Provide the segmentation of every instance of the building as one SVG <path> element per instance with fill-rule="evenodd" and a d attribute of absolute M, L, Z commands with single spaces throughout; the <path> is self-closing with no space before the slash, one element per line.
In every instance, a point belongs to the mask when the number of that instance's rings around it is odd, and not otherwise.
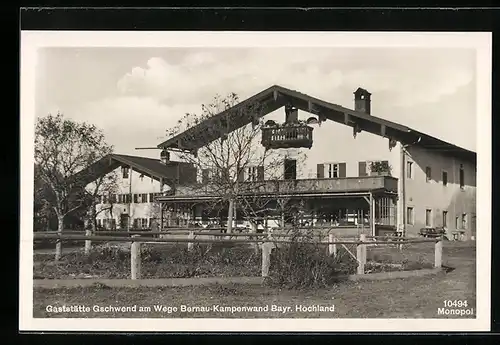
<path fill-rule="evenodd" d="M 268 225 L 281 219 L 286 223 L 297 221 L 318 227 L 334 227 L 338 233 L 348 235 L 363 232 L 376 235 L 399 231 L 408 236 L 418 236 L 421 228 L 444 227 L 449 238 L 471 239 L 475 238 L 476 190 L 476 153 L 462 148 L 401 124 L 385 120 L 371 114 L 371 93 L 359 87 L 354 93 L 354 110 L 275 85 L 257 94 L 229 109 L 158 145 L 165 156 L 170 152 L 183 151 L 195 154 L 210 142 L 221 137 L 223 133 L 215 131 L 203 140 L 189 141 L 189 133 L 208 129 L 225 116 L 252 103 L 260 105 L 264 111 L 257 116 L 266 118 L 260 138 L 260 150 L 284 150 L 290 153 L 283 163 L 283 177 L 278 181 L 269 178 L 265 164 L 237 173 L 242 184 L 259 184 L 259 188 L 248 188 L 253 194 L 269 199 L 268 207 L 276 206 L 283 197 L 289 198 L 294 206 L 278 215 L 270 210 L 261 216 Z M 207 221 L 219 216 L 221 223 L 227 219 L 228 207 L 215 215 L 208 211 L 206 205 L 218 197 L 203 182 L 205 173 L 196 172 L 196 182 L 173 185 L 169 195 L 159 196 L 156 200 L 161 203 L 160 218 L 161 227 L 167 227 L 181 213 L 192 221 Z M 242 126 L 251 126 L 256 119 L 252 115 L 232 118 L 226 130 L 230 132 Z M 293 157 L 301 152 L 307 152 L 307 158 L 301 167 Z M 246 221 L 248 217 L 235 210 L 237 222 Z M 280 107 L 285 109 L 285 114 L 279 112 Z"/>
<path fill-rule="evenodd" d="M 115 176 L 116 182 L 112 190 L 97 190 L 96 213 L 96 220 L 98 229 L 116 229 L 121 230 L 158 228 L 159 207 L 154 198 L 169 191 L 173 185 L 180 185 L 193 182 L 193 171 L 187 163 L 171 161 L 165 157 L 161 159 L 153 159 L 134 156 L 112 154 L 103 158 L 81 173 L 77 178 L 86 180 L 87 188 L 91 190 L 93 181 L 100 176 Z"/>

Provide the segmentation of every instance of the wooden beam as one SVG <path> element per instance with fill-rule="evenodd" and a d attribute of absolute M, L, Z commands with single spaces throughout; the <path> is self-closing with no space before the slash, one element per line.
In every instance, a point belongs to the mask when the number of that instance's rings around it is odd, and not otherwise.
<path fill-rule="evenodd" d="M 344 122 L 347 126 L 349 124 L 350 118 L 349 114 L 348 113 L 344 113 Z"/>
<path fill-rule="evenodd" d="M 279 95 L 277 90 L 274 90 L 273 93 L 273 97 L 275 101 L 278 99 L 278 95 Z"/>
<path fill-rule="evenodd" d="M 381 124 L 381 136 L 384 137 L 386 136 L 386 126 L 383 124 Z"/>

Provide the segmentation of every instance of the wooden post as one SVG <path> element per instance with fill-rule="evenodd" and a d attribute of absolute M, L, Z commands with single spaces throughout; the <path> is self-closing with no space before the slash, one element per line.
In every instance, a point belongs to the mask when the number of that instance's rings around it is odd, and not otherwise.
<path fill-rule="evenodd" d="M 337 248 L 336 244 L 334 244 L 330 243 L 328 247 L 329 249 L 329 253 L 330 257 L 332 254 L 335 259 L 337 255 Z M 328 242 L 334 242 L 335 240 L 334 234 L 330 233 L 328 236 Z"/>
<path fill-rule="evenodd" d="M 131 245 L 131 278 L 132 280 L 141 279 L 141 243 L 139 242 L 133 241 Z M 139 237 L 139 235 L 132 235 L 132 239 L 135 238 Z"/>
<path fill-rule="evenodd" d="M 85 255 L 89 255 L 91 250 L 91 240 L 85 240 Z M 92 231 L 90 230 L 86 230 L 85 234 L 86 236 L 90 236 L 92 235 Z"/>
<path fill-rule="evenodd" d="M 438 238 L 436 242 L 435 243 L 435 260 L 434 267 L 437 268 L 441 268 L 442 266 L 442 238 Z"/>
<path fill-rule="evenodd" d="M 262 277 L 268 277 L 269 273 L 270 263 L 270 257 L 273 246 L 273 243 L 269 242 L 264 242 L 262 245 Z"/>
<path fill-rule="evenodd" d="M 375 223 L 375 210 L 376 204 L 375 199 L 372 192 L 371 194 L 370 192 L 370 228 L 371 234 L 372 236 L 376 236 Z"/>
<path fill-rule="evenodd" d="M 194 246 L 194 242 L 188 242 L 188 251 L 191 251 L 192 250 Z M 194 233 L 194 231 L 189 231 L 188 238 L 189 239 L 193 239 L 195 238 Z"/>
<path fill-rule="evenodd" d="M 364 274 L 364 269 L 366 261 L 366 245 L 364 244 L 358 244 L 357 249 L 357 262 L 358 260 L 357 274 Z M 359 239 L 361 242 L 365 242 L 366 238 L 366 234 L 361 234 Z"/>

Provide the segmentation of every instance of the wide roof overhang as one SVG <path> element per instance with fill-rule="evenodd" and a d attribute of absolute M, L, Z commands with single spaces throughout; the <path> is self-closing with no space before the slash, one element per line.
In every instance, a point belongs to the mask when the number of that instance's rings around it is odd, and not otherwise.
<path fill-rule="evenodd" d="M 206 128 L 218 128 L 217 124 L 224 118 L 229 116 L 231 120 L 226 130 L 230 132 L 247 125 L 251 123 L 254 115 L 250 114 L 241 115 L 241 109 L 256 104 L 261 107 L 258 116 L 262 117 L 284 106 L 289 105 L 318 116 L 321 121 L 329 120 L 352 127 L 355 129 L 367 132 L 398 141 L 406 145 L 414 145 L 431 150 L 453 155 L 471 161 L 476 161 L 476 153 L 472 151 L 462 148 L 409 127 L 335 104 L 324 101 L 299 92 L 275 85 L 208 119 L 161 143 L 156 147 L 164 149 L 196 150 L 223 136 L 222 131 L 214 130 L 207 132 Z M 202 132 L 204 135 L 195 135 Z"/>

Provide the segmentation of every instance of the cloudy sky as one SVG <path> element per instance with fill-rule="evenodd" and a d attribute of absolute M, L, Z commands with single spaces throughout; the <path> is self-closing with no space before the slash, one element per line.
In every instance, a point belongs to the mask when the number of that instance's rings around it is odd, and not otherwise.
<path fill-rule="evenodd" d="M 152 147 L 164 140 L 166 130 L 187 112 L 199 112 L 201 104 L 209 102 L 217 94 L 235 92 L 244 99 L 274 84 L 290 88 L 320 99 L 353 108 L 353 91 L 360 86 L 372 92 L 372 114 L 393 121 L 409 126 L 468 149 L 476 150 L 476 67 L 474 50 L 443 48 L 286 48 L 41 48 L 38 55 L 36 82 L 36 116 L 43 116 L 61 111 L 66 117 L 95 124 L 104 130 L 108 142 L 114 146 L 117 153 L 158 157 L 159 153 L 155 150 L 137 151 L 135 147 Z"/>

